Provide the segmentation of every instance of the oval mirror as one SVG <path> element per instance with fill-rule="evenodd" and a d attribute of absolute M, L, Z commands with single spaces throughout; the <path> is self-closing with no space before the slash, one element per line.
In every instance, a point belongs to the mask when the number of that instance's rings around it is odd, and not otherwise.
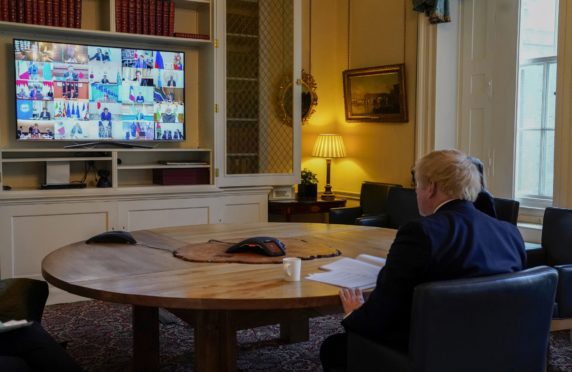
<path fill-rule="evenodd" d="M 301 120 L 302 124 L 306 123 L 315 111 L 315 108 L 318 102 L 316 91 L 317 86 L 312 75 L 302 70 L 302 78 L 299 82 L 302 89 L 301 106 Z M 280 86 L 279 97 L 279 111 L 285 124 L 292 126 L 292 100 L 293 85 L 291 79 L 287 77 L 283 81 Z"/>

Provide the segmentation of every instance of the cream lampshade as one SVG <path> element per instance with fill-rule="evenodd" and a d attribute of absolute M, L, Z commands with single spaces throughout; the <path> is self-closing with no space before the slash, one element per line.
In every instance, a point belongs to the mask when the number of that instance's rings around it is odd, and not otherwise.
<path fill-rule="evenodd" d="M 326 158 L 327 162 L 327 170 L 325 190 L 321 197 L 324 200 L 334 200 L 335 196 L 331 190 L 330 178 L 331 158 L 342 158 L 346 156 L 345 148 L 342 136 L 335 134 L 320 134 L 317 139 L 314 146 L 312 156 Z"/>

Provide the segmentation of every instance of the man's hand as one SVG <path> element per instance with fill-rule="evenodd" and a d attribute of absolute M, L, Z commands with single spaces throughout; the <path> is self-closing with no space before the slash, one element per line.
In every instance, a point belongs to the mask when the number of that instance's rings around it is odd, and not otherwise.
<path fill-rule="evenodd" d="M 364 303 L 364 299 L 362 290 L 357 288 L 352 289 L 346 288 L 342 288 L 339 293 L 343 308 L 345 314 L 348 314 L 354 310 L 358 308 Z"/>

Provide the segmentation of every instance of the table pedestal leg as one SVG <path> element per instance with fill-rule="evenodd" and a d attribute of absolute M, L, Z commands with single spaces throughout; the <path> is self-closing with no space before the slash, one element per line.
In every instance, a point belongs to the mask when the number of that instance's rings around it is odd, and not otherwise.
<path fill-rule="evenodd" d="M 211 372 L 226 371 L 236 371 L 237 347 L 236 332 L 232 324 L 231 312 L 227 311 L 198 311 L 196 315 L 195 332 L 195 370 L 200 372 L 205 371 Z"/>
<path fill-rule="evenodd" d="M 309 317 L 306 315 L 293 313 L 288 316 L 288 318 L 280 323 L 280 338 L 290 343 L 301 342 L 309 340 Z"/>
<path fill-rule="evenodd" d="M 159 333 L 158 308 L 139 306 L 133 305 L 132 323 L 133 327 L 133 371 L 159 371 Z"/>

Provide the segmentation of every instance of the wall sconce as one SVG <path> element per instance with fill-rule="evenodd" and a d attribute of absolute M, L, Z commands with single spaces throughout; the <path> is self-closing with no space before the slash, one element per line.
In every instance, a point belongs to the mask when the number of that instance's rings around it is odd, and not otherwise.
<path fill-rule="evenodd" d="M 343 140 L 341 135 L 333 134 L 320 134 L 316 141 L 313 149 L 312 156 L 326 158 L 327 162 L 327 170 L 325 192 L 321 195 L 321 199 L 326 200 L 334 200 L 336 195 L 331 191 L 332 187 L 330 183 L 330 178 L 331 158 L 342 158 L 346 156 Z"/>

